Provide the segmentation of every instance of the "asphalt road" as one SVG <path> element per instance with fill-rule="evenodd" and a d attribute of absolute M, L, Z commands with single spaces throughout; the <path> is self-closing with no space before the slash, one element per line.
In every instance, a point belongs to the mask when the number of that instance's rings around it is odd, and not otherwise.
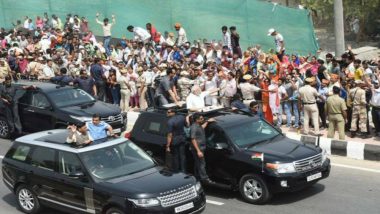
<path fill-rule="evenodd" d="M 237 193 L 213 188 L 206 189 L 208 203 L 204 213 L 209 214 L 224 214 L 237 213 L 241 214 L 262 213 L 277 213 L 286 214 L 303 213 L 318 214 L 323 213 L 346 214 L 355 214 L 359 213 L 372 214 L 380 214 L 380 162 L 362 161 L 355 160 L 339 157 L 331 157 L 333 165 L 330 177 L 305 190 L 293 193 L 283 193 L 275 196 L 269 204 L 259 206 L 248 204 L 242 201 Z M 0 213 L 12 214 L 21 213 L 17 208 L 15 196 L 8 190 L 2 182 L 2 176 L 0 173 Z M 4 156 L 10 145 L 10 141 L 0 140 L 0 156 Z M 51 209 L 50 209 L 46 209 L 42 214 L 65 214 Z"/>

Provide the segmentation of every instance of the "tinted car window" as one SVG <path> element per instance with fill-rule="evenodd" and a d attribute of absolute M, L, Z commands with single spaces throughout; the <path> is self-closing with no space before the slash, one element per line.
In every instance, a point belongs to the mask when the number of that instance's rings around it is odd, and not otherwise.
<path fill-rule="evenodd" d="M 167 128 L 163 123 L 162 121 L 149 121 L 144 125 L 143 129 L 145 132 L 150 133 L 155 135 L 159 135 L 166 136 L 167 132 Z"/>
<path fill-rule="evenodd" d="M 45 108 L 50 106 L 50 104 L 48 100 L 45 95 L 41 94 L 43 93 L 35 92 L 37 93 L 33 93 L 32 96 L 31 101 L 31 105 L 38 108 Z"/>
<path fill-rule="evenodd" d="M 63 174 L 68 175 L 71 173 L 79 172 L 83 170 L 82 169 L 80 161 L 76 154 L 74 154 L 72 153 L 59 151 L 58 154 L 59 173 Z"/>
<path fill-rule="evenodd" d="M 11 149 L 11 154 L 10 158 L 15 160 L 24 161 L 25 161 L 31 149 L 31 147 L 26 145 L 19 145 L 12 150 Z"/>
<path fill-rule="evenodd" d="M 68 89 L 63 89 L 57 90 L 50 92 L 47 94 L 48 96 L 57 107 L 61 107 L 78 105 L 97 101 L 93 98 L 93 97 L 81 89 L 67 88 Z"/>
<path fill-rule="evenodd" d="M 32 104 L 31 103 L 32 91 L 26 91 L 24 95 L 20 98 L 18 102 L 21 104 L 28 105 Z"/>
<path fill-rule="evenodd" d="M 211 147 L 215 147 L 216 143 L 227 143 L 227 139 L 223 131 L 214 127 L 215 128 L 210 128 L 206 129 L 206 136 L 207 136 L 206 140 L 207 146 Z"/>
<path fill-rule="evenodd" d="M 262 120 L 250 120 L 250 121 L 240 124 L 236 126 L 229 127 L 225 130 L 231 139 L 233 143 L 234 143 L 239 146 L 246 146 L 250 145 L 267 140 L 269 140 L 274 137 L 280 134 L 280 133 L 266 122 Z"/>
<path fill-rule="evenodd" d="M 50 148 L 39 147 L 35 149 L 34 150 L 31 157 L 31 164 L 34 166 L 46 169 L 53 170 L 54 170 L 54 166 L 55 150 Z"/>
<path fill-rule="evenodd" d="M 155 166 L 154 161 L 142 150 L 130 141 L 127 141 L 116 145 L 87 152 L 80 154 L 80 157 L 87 170 L 91 173 L 91 175 L 99 179 L 109 179 L 123 176 L 135 173 Z"/>

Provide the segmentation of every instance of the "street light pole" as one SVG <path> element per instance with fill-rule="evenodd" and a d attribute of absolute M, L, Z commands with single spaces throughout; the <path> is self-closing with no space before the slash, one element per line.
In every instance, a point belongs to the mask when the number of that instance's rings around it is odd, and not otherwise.
<path fill-rule="evenodd" d="M 342 0 L 334 0 L 334 24 L 335 42 L 336 46 L 335 47 L 335 56 L 340 56 L 344 53 L 345 49 L 344 29 L 343 9 L 343 5 Z"/>

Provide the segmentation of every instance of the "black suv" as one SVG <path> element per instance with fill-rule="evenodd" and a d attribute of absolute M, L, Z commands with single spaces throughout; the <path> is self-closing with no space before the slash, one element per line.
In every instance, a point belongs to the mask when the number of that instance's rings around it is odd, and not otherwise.
<path fill-rule="evenodd" d="M 217 121 L 209 124 L 205 130 L 207 145 L 205 153 L 207 171 L 210 178 L 217 182 L 218 186 L 227 187 L 233 190 L 239 190 L 244 200 L 250 203 L 259 204 L 265 203 L 271 198 L 272 194 L 278 192 L 299 190 L 329 176 L 330 168 L 330 161 L 326 156 L 326 152 L 319 147 L 302 143 L 285 137 L 281 132 L 266 121 L 243 112 L 235 112 L 225 109 L 204 113 L 205 117 L 213 118 Z M 165 111 L 155 110 L 141 113 L 138 118 L 131 132 L 125 135 L 158 160 L 164 161 L 167 129 L 167 117 Z M 192 157 L 188 153 L 187 158 Z M 189 159 L 186 163 L 192 163 Z"/>
<path fill-rule="evenodd" d="M 114 138 L 102 143 L 95 143 L 82 148 L 73 148 L 68 144 L 64 143 L 68 134 L 66 130 L 59 129 L 31 134 L 17 139 L 4 158 L 2 164 L 3 181 L 10 190 L 16 194 L 18 205 L 24 213 L 37 213 L 43 205 L 74 213 L 98 213 L 113 214 L 132 213 L 136 214 L 157 213 L 201 213 L 205 207 L 205 195 L 199 182 L 192 176 L 181 173 L 172 173 L 157 165 L 153 159 L 131 141 L 124 138 Z"/>
<path fill-rule="evenodd" d="M 110 124 L 113 128 L 115 133 L 122 132 L 123 130 L 126 118 L 126 114 L 122 114 L 119 107 L 114 105 L 102 102 L 95 99 L 91 95 L 80 89 L 68 86 L 62 87 L 53 83 L 24 81 L 20 81 L 14 84 L 18 89 L 16 93 L 24 94 L 22 96 L 18 101 L 18 109 L 23 131 L 30 132 L 34 132 L 59 128 L 66 128 L 68 123 L 76 124 L 80 121 L 85 122 L 92 120 L 92 115 L 96 113 L 101 116 L 101 120 Z M 12 133 L 10 133 L 9 125 L 4 114 L 4 110 L 0 108 L 0 138 L 9 138 Z M 34 85 L 38 88 L 34 90 L 28 89 L 24 92 L 22 86 L 29 86 Z"/>

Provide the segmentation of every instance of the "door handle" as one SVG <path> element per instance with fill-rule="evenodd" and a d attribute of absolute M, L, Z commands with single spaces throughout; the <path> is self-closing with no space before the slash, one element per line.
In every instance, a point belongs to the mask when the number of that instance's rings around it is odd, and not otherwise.
<path fill-rule="evenodd" d="M 33 109 L 29 109 L 26 111 L 30 112 L 34 112 L 34 110 Z"/>

